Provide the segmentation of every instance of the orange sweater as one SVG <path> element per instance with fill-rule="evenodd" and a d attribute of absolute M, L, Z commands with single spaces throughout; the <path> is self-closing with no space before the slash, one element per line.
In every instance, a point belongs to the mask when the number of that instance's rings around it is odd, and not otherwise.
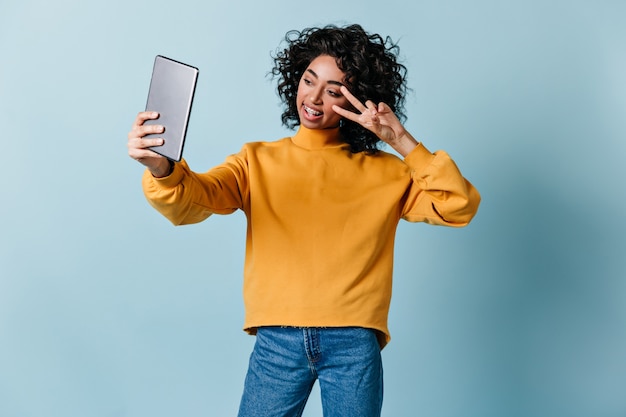
<path fill-rule="evenodd" d="M 403 160 L 384 151 L 372 156 L 364 153 L 352 154 L 341 140 L 338 129 L 323 131 L 300 127 L 295 136 L 277 141 L 245 144 L 239 153 L 228 157 L 224 163 L 204 173 L 193 173 L 184 161 L 176 165 L 170 176 L 156 179 L 147 170 L 143 178 L 144 191 L 149 202 L 175 225 L 200 222 L 213 214 L 229 214 L 240 208 L 247 215 L 247 235 L 244 277 L 245 330 L 254 335 L 256 327 L 269 325 L 326 327 L 353 326 L 372 328 L 380 331 L 382 347 L 390 340 L 387 319 L 391 295 L 394 239 L 398 220 L 453 226 L 466 226 L 476 212 L 480 201 L 479 193 L 461 174 L 446 152 L 440 151 L 432 154 L 420 144 Z"/>

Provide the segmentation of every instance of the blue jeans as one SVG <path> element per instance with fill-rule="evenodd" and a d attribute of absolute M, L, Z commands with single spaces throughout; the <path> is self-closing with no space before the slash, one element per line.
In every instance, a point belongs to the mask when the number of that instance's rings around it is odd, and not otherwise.
<path fill-rule="evenodd" d="M 314 383 L 319 380 L 324 417 L 380 417 L 383 394 L 383 376 L 380 349 L 374 330 L 359 328 L 317 328 L 263 327 L 258 329 L 256 342 L 252 352 L 238 417 L 297 417 L 301 416 Z"/>

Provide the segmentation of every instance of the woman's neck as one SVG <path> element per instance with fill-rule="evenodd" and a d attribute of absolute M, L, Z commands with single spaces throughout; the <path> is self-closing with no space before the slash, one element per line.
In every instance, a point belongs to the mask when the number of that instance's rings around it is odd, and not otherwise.
<path fill-rule="evenodd" d="M 326 147 L 337 146 L 346 143 L 342 140 L 339 128 L 340 127 L 328 129 L 310 129 L 301 125 L 296 133 L 292 138 L 293 143 L 303 148 L 312 150 L 315 149 L 321 149 Z"/>

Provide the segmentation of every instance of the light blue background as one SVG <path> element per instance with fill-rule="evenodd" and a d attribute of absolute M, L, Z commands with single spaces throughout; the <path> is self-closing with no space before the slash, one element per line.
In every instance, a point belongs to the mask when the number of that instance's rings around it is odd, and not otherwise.
<path fill-rule="evenodd" d="M 626 1 L 315 1 L 78 1 L 8 0 L 0 5 L 0 129 L 2 182 L 0 212 L 0 417 L 235 416 L 253 337 L 242 333 L 241 279 L 245 229 L 244 215 L 216 216 L 199 225 L 175 228 L 147 205 L 140 189 L 141 166 L 126 156 L 126 135 L 137 112 L 143 109 L 154 55 L 162 54 L 196 65 L 201 71 L 185 157 L 196 171 L 208 169 L 249 141 L 274 139 L 290 134 L 280 124 L 275 84 L 266 75 L 271 67 L 271 55 L 287 30 L 329 23 L 359 22 L 368 30 L 390 35 L 400 41 L 402 57 L 409 70 L 408 129 L 432 150 L 446 149 L 484 196 L 475 222 L 463 230 L 402 223 L 398 231 L 394 296 L 390 318 L 393 341 L 383 352 L 386 377 L 384 416 L 475 417 L 624 417 L 626 413 L 626 186 Z M 311 398 L 306 416 L 322 415 L 317 390 Z"/>

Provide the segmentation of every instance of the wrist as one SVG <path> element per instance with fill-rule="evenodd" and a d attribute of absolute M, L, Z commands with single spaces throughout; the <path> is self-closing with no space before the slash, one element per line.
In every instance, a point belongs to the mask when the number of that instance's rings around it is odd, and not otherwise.
<path fill-rule="evenodd" d="M 393 142 L 389 143 L 396 151 L 404 157 L 406 157 L 419 143 L 415 138 L 406 131 L 404 131 L 402 135 L 398 136 Z"/>
<path fill-rule="evenodd" d="M 174 166 L 174 162 L 166 158 L 163 158 L 163 162 L 159 164 L 157 168 L 150 169 L 151 174 L 156 178 L 161 178 L 169 176 L 173 172 Z"/>

